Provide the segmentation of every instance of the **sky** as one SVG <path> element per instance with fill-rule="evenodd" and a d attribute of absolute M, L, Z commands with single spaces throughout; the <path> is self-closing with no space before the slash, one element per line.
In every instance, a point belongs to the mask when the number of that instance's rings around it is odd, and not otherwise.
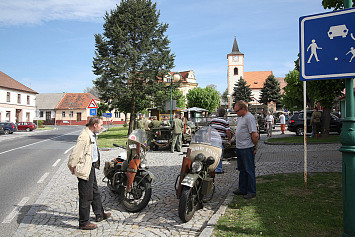
<path fill-rule="evenodd" d="M 251 1 L 239 0 L 156 0 L 157 8 L 160 12 L 160 22 L 170 24 L 166 34 L 171 42 L 170 47 L 175 56 L 175 67 L 171 71 L 186 71 L 193 70 L 199 87 L 203 88 L 212 84 L 217 86 L 217 90 L 223 93 L 227 87 L 227 54 L 232 51 L 234 37 L 236 37 L 239 49 L 244 55 L 244 71 L 273 71 L 275 77 L 284 77 L 290 71 L 294 70 L 294 62 L 297 58 L 299 47 L 299 17 L 331 11 L 324 10 L 320 0 L 255 0 Z M 118 0 L 0 0 L 0 70 L 11 77 L 39 93 L 83 92 L 88 87 L 93 87 L 92 81 L 97 77 L 93 74 L 92 62 L 95 55 L 95 47 L 94 34 L 103 34 L 104 15 L 119 4 Z"/>

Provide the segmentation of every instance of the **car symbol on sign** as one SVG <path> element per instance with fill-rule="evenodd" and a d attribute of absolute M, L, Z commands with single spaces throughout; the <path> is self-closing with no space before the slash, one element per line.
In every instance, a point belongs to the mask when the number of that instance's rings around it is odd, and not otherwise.
<path fill-rule="evenodd" d="M 344 38 L 346 37 L 348 33 L 348 29 L 347 29 L 346 25 L 339 25 L 335 26 L 331 26 L 328 32 L 328 37 L 331 39 L 335 38 L 333 37 L 342 36 Z"/>

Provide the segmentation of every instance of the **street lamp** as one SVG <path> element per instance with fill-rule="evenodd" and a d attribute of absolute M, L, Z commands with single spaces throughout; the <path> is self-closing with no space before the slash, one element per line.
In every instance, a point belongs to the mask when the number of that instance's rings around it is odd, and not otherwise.
<path fill-rule="evenodd" d="M 182 79 L 182 75 L 178 72 L 176 72 L 172 74 L 170 78 L 170 125 L 172 122 L 172 85 L 175 78 L 176 82 L 177 80 Z"/>

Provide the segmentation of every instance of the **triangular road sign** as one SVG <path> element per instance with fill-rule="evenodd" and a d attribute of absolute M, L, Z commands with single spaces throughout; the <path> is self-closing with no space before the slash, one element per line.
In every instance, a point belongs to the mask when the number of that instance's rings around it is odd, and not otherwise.
<path fill-rule="evenodd" d="M 95 99 L 92 99 L 88 107 L 86 108 L 98 108 L 98 107 L 95 101 L 93 100 Z"/>

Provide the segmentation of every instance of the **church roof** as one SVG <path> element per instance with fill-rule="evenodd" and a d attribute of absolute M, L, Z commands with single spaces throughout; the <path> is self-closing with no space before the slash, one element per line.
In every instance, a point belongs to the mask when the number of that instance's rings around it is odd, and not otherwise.
<path fill-rule="evenodd" d="M 252 89 L 262 89 L 266 80 L 268 77 L 269 76 L 273 74 L 272 71 L 254 71 L 252 72 L 244 72 L 244 76 L 243 79 L 248 83 L 246 84 L 251 86 L 249 87 Z"/>
<path fill-rule="evenodd" d="M 232 50 L 233 51 L 229 54 L 232 55 L 242 55 L 244 54 L 240 52 L 239 49 L 236 39 L 236 38 L 235 36 Z"/>

